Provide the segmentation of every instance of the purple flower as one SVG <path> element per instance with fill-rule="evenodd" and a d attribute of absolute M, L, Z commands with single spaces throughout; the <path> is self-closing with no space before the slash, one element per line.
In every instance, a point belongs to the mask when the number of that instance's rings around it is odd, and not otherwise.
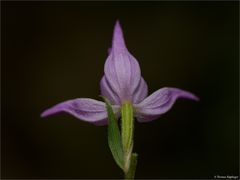
<path fill-rule="evenodd" d="M 154 120 L 161 116 L 163 114 L 170 110 L 173 105 L 178 98 L 182 98 L 194 100 L 198 101 L 198 97 L 191 93 L 177 88 L 165 87 L 158 90 L 149 96 L 147 98 L 148 92 L 148 87 L 142 76 L 138 62 L 130 53 L 126 47 L 123 36 L 122 30 L 118 21 L 117 21 L 114 29 L 112 47 L 109 51 L 109 55 L 104 66 L 104 75 L 101 80 L 100 85 L 102 95 L 108 98 L 112 105 L 115 114 L 119 117 L 121 105 L 125 102 L 132 103 L 134 110 L 134 115 L 139 122 L 146 122 Z M 107 118 L 107 114 L 104 102 L 99 101 L 87 98 L 79 98 L 66 101 L 58 104 L 48 109 L 40 115 L 44 117 L 62 112 L 68 113 L 81 120 L 89 122 L 98 125 L 105 125 L 108 123 Z"/>

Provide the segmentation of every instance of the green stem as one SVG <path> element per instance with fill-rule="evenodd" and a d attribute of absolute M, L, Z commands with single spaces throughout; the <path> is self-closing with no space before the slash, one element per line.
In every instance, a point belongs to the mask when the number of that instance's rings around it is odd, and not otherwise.
<path fill-rule="evenodd" d="M 137 163 L 137 156 L 139 156 L 135 153 L 132 153 L 131 161 L 130 165 L 129 170 L 125 175 L 125 179 L 134 179 L 136 169 Z"/>
<path fill-rule="evenodd" d="M 137 155 L 136 154 L 132 154 L 133 144 L 133 140 L 134 124 L 133 111 L 133 107 L 131 103 L 125 102 L 127 103 L 123 103 L 121 108 L 122 124 L 122 132 L 121 130 L 122 136 L 123 153 L 124 159 L 124 164 L 123 169 L 125 174 L 125 178 L 128 179 L 133 179 L 134 177 L 136 166 L 137 159 Z"/>

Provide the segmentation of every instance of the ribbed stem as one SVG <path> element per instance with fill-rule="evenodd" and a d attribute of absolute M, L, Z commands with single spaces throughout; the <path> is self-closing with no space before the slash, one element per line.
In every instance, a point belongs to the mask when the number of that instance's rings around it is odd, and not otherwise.
<path fill-rule="evenodd" d="M 132 154 L 133 146 L 133 140 L 134 124 L 133 111 L 133 107 L 131 103 L 130 103 L 127 102 L 122 104 L 121 111 L 122 121 L 121 128 L 122 141 L 124 157 L 124 168 L 125 178 L 128 179 L 133 179 L 134 177 L 136 165 L 136 162 L 137 156 L 136 156 Z"/>

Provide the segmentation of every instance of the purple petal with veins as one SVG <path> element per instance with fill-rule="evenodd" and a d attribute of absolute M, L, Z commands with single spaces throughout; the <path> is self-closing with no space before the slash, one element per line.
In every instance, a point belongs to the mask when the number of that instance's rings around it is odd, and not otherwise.
<path fill-rule="evenodd" d="M 121 101 L 121 102 L 126 101 L 132 101 L 133 97 L 133 94 L 138 86 L 140 82 L 141 76 L 140 68 L 138 63 L 136 59 L 129 53 L 125 45 L 125 44 L 122 31 L 119 22 L 117 22 L 115 26 L 114 31 L 112 45 L 112 49 L 106 61 L 104 69 L 105 75 L 105 76 L 109 84 L 112 89 L 119 97 Z"/>
<path fill-rule="evenodd" d="M 133 103 L 136 104 L 141 102 L 148 94 L 148 87 L 144 79 L 142 77 L 138 86 L 133 94 Z"/>
<path fill-rule="evenodd" d="M 45 111 L 41 114 L 41 117 L 46 117 L 55 114 L 63 112 L 67 113 L 74 116 L 79 119 L 85 121 L 92 123 L 96 125 L 106 125 L 107 123 L 107 114 L 105 106 L 105 103 L 93 99 L 85 98 L 79 98 L 77 99 L 69 100 L 58 104 Z M 119 108 L 119 106 L 113 106 L 113 109 L 116 114 L 118 114 Z"/>
<path fill-rule="evenodd" d="M 155 92 L 149 96 L 140 103 L 134 106 L 135 108 L 135 116 L 139 122 L 146 122 L 154 120 L 161 116 L 163 114 L 170 110 L 173 105 L 177 99 L 181 98 L 193 100 L 198 101 L 199 99 L 193 94 L 189 92 L 180 89 L 174 88 L 169 88 L 165 87 L 165 88 L 160 89 Z"/>
<path fill-rule="evenodd" d="M 113 91 L 111 87 L 107 81 L 105 76 L 103 76 L 102 80 L 101 78 L 100 87 L 102 96 L 107 97 L 112 104 L 119 105 L 121 104 L 121 101 L 119 97 L 116 92 Z"/>

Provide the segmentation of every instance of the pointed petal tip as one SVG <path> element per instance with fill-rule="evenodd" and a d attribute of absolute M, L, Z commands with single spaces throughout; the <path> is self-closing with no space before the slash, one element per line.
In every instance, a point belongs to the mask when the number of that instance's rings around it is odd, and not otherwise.
<path fill-rule="evenodd" d="M 200 101 L 200 98 L 193 94 L 192 93 L 193 97 L 192 95 L 192 100 L 196 101 Z"/>
<path fill-rule="evenodd" d="M 47 115 L 45 113 L 45 111 L 41 113 L 40 116 L 41 118 L 45 118 Z"/>
<path fill-rule="evenodd" d="M 119 19 L 116 19 L 116 24 L 115 22 L 116 26 L 118 24 L 120 24 L 120 23 Z"/>
<path fill-rule="evenodd" d="M 47 109 L 40 114 L 41 119 L 42 118 L 45 118 L 51 115 L 57 114 L 57 113 L 61 112 L 61 108 L 60 110 L 59 107 L 53 107 L 48 109 Z"/>
<path fill-rule="evenodd" d="M 113 29 L 121 29 L 120 21 L 117 19 L 115 24 L 115 28 Z"/>
<path fill-rule="evenodd" d="M 182 92 L 182 97 L 188 99 L 195 101 L 200 101 L 200 98 L 194 94 L 188 91 L 179 90 Z"/>
<path fill-rule="evenodd" d="M 119 21 L 117 20 L 114 27 L 114 37 L 116 37 L 116 35 L 121 35 L 122 33 L 122 29 Z"/>
<path fill-rule="evenodd" d="M 124 39 L 122 29 L 119 21 L 117 20 L 114 27 L 113 38 L 112 42 L 112 46 L 114 50 L 125 50 L 126 48 Z"/>
<path fill-rule="evenodd" d="M 40 114 L 41 119 L 42 118 L 44 118 L 48 116 L 49 114 L 48 110 L 46 110 L 44 111 Z"/>
<path fill-rule="evenodd" d="M 184 90 L 177 88 L 169 87 L 165 87 L 161 89 L 166 91 L 166 92 L 168 91 L 172 93 L 176 98 L 183 98 L 191 100 L 198 101 L 201 99 L 193 93 L 192 93 L 189 91 Z"/>

